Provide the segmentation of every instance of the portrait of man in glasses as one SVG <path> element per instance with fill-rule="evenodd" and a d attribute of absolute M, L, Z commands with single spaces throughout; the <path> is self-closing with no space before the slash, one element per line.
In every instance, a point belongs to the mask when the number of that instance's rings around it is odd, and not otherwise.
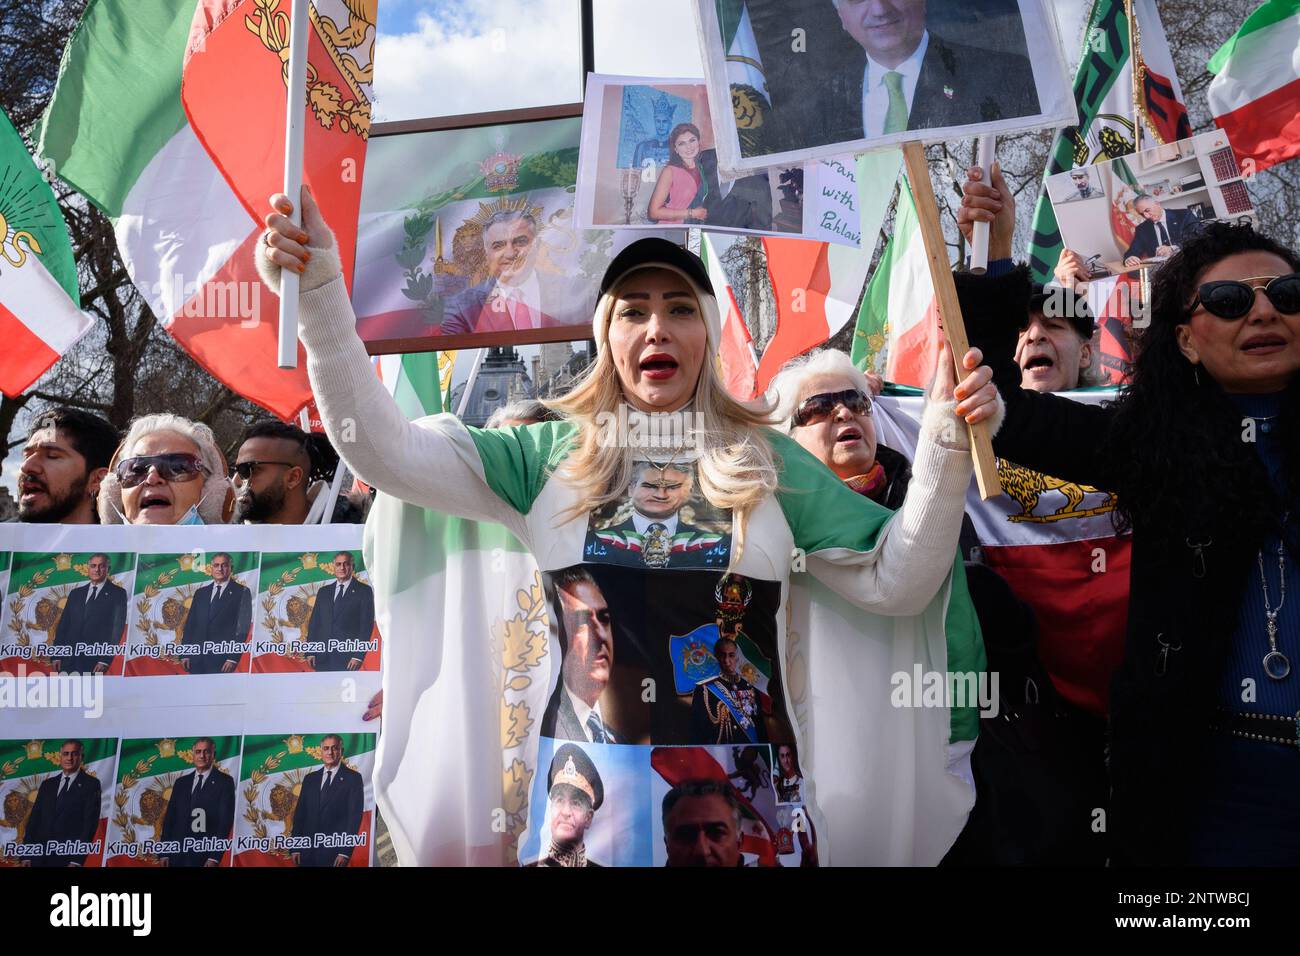
<path fill-rule="evenodd" d="M 252 597 L 250 589 L 232 576 L 232 556 L 225 551 L 212 555 L 207 567 L 212 580 L 195 591 L 183 629 L 182 644 L 203 648 L 200 652 L 182 658 L 182 664 L 190 674 L 232 673 L 236 668 L 243 651 L 236 648 L 246 646 L 252 621 Z"/>
<path fill-rule="evenodd" d="M 106 552 L 91 555 L 86 567 L 87 582 L 72 589 L 69 593 L 57 626 L 50 656 L 52 671 L 71 674 L 104 674 L 109 668 L 114 654 L 103 652 L 106 645 L 118 645 L 123 639 L 128 602 L 126 590 L 111 580 L 111 558 Z"/>

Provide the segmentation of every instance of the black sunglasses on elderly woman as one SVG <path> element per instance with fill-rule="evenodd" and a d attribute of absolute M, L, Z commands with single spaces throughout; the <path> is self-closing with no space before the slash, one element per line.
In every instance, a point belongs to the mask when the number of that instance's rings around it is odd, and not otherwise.
<path fill-rule="evenodd" d="M 822 421 L 830 417 L 838 405 L 842 404 L 853 414 L 870 414 L 872 407 L 871 399 L 859 389 L 850 389 L 835 392 L 821 393 L 809 397 L 800 404 L 793 417 L 793 426 L 802 427 Z"/>
<path fill-rule="evenodd" d="M 1256 290 L 1262 290 L 1271 303 L 1279 311 L 1288 314 L 1300 314 L 1300 274 L 1295 273 L 1287 275 L 1250 277 L 1244 280 L 1218 280 L 1201 284 L 1188 312 L 1193 314 L 1199 305 L 1212 315 L 1227 320 L 1239 319 L 1248 314 L 1254 306 Z"/>
<path fill-rule="evenodd" d="M 196 455 L 189 453 L 167 453 L 158 455 L 130 457 L 121 461 L 115 466 L 115 472 L 123 489 L 133 488 L 146 480 L 150 468 L 156 468 L 162 480 L 170 482 L 187 482 L 206 474 L 207 470 Z"/>

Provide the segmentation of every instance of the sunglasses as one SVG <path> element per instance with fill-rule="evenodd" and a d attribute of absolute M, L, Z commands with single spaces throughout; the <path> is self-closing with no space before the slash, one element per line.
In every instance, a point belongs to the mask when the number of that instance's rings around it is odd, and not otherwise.
<path fill-rule="evenodd" d="M 1238 319 L 1248 314 L 1254 306 L 1256 291 L 1261 289 L 1272 304 L 1278 311 L 1289 314 L 1300 314 L 1300 274 L 1294 273 L 1290 275 L 1250 277 L 1245 280 L 1221 280 L 1205 283 L 1200 286 L 1188 314 L 1195 313 L 1198 305 L 1217 317 L 1229 320 Z"/>
<path fill-rule="evenodd" d="M 268 465 L 276 465 L 286 467 L 296 467 L 293 463 L 274 461 L 258 461 L 254 460 L 250 461 L 239 462 L 234 465 L 232 471 L 232 475 L 237 475 L 240 480 L 246 482 L 250 480 L 252 475 L 259 466 Z"/>
<path fill-rule="evenodd" d="M 193 480 L 206 472 L 198 457 L 190 453 L 170 453 L 158 455 L 134 457 L 122 460 L 116 467 L 115 471 L 123 489 L 133 488 L 145 481 L 151 468 L 156 468 L 160 477 L 165 481 L 186 482 Z"/>
<path fill-rule="evenodd" d="M 839 405 L 843 405 L 851 412 L 858 415 L 871 413 L 872 403 L 869 397 L 858 389 L 849 389 L 840 391 L 816 394 L 806 399 L 800 404 L 793 417 L 794 427 L 802 427 L 828 419 Z"/>

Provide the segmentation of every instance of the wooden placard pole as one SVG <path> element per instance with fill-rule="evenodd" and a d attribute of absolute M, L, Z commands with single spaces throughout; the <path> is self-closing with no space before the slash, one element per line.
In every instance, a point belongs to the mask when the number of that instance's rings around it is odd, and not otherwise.
<path fill-rule="evenodd" d="M 970 347 L 957 296 L 923 145 L 918 142 L 908 142 L 903 145 L 904 160 L 928 261 L 937 303 L 943 326 L 954 360 L 958 362 Z M 987 424 L 981 423 L 975 426 L 968 426 L 977 484 L 981 495 L 986 500 L 1001 494 L 991 438 Z M 958 366 L 957 380 L 965 375 Z"/>

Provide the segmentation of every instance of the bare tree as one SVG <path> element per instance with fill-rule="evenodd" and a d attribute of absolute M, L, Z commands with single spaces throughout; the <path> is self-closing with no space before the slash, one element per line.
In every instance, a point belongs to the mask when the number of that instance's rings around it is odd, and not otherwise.
<path fill-rule="evenodd" d="M 201 368 L 170 337 L 131 282 L 118 251 L 112 224 L 101 212 L 59 181 L 52 185 L 68 226 L 78 270 L 81 308 L 98 318 L 92 330 L 23 395 L 0 402 L 0 431 L 10 449 L 21 441 L 26 417 L 47 407 L 64 405 L 96 412 L 122 429 L 137 415 L 166 410 L 210 424 L 229 453 L 249 422 L 269 414 L 236 395 Z M 64 47 L 84 8 L 86 0 L 0 0 L 0 103 L 18 130 L 31 133 L 52 95 Z"/>

